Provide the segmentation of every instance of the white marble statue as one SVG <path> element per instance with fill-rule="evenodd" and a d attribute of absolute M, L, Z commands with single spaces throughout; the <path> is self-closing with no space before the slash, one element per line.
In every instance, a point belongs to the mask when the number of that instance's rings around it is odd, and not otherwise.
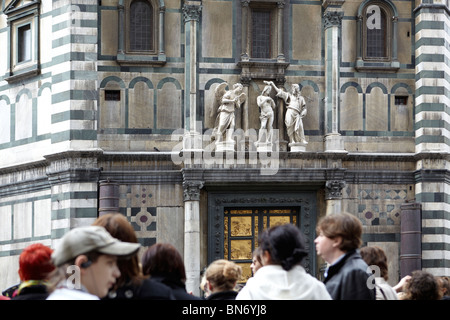
<path fill-rule="evenodd" d="M 269 82 L 265 81 L 266 84 L 270 84 L 277 92 L 277 97 L 281 98 L 285 101 L 286 105 L 285 123 L 289 140 L 290 145 L 301 145 L 305 146 L 307 142 L 305 138 L 302 118 L 306 117 L 307 109 L 304 97 L 301 96 L 300 89 L 298 84 L 293 84 L 290 92 L 286 92 L 276 87 L 272 81 Z"/>
<path fill-rule="evenodd" d="M 245 93 L 243 93 L 243 86 L 239 83 L 234 84 L 232 89 L 227 91 L 226 88 L 229 85 L 225 82 L 220 84 L 219 84 L 215 90 L 215 103 L 214 108 L 217 108 L 217 115 L 213 132 L 213 136 L 215 140 L 216 145 L 224 141 L 229 142 L 233 141 L 232 137 L 235 126 L 235 109 L 240 107 L 245 101 L 247 97 Z"/>
<path fill-rule="evenodd" d="M 264 88 L 261 94 L 257 98 L 257 104 L 260 109 L 260 120 L 261 124 L 260 129 L 258 141 L 257 140 L 256 145 L 265 143 L 268 144 L 272 143 L 272 138 L 273 134 L 272 133 L 274 118 L 274 110 L 276 106 L 274 100 L 270 97 L 270 93 L 272 88 L 268 83 Z"/>

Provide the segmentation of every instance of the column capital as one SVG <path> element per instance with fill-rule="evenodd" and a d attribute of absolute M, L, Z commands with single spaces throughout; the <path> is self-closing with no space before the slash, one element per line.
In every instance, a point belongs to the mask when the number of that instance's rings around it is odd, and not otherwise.
<path fill-rule="evenodd" d="M 183 184 L 183 200 L 186 201 L 199 201 L 200 199 L 200 189 L 204 186 L 204 182 L 202 181 L 184 181 Z"/>
<path fill-rule="evenodd" d="M 334 11 L 328 10 L 324 13 L 323 18 L 324 16 L 324 29 L 326 29 L 332 27 L 341 27 L 342 17 L 343 19 L 344 13 L 341 11 Z"/>
<path fill-rule="evenodd" d="M 346 185 L 345 181 L 341 180 L 328 180 L 330 181 L 326 181 L 325 187 L 325 199 L 328 200 L 337 200 L 342 199 L 342 190 L 345 186 Z"/>
<path fill-rule="evenodd" d="M 182 9 L 185 23 L 191 21 L 199 21 L 202 9 L 202 5 L 190 4 L 184 4 Z"/>

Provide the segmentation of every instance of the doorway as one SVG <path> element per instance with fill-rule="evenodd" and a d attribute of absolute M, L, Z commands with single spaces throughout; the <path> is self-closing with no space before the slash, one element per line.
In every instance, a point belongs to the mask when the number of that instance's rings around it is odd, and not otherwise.
<path fill-rule="evenodd" d="M 305 236 L 306 244 L 309 255 L 303 260 L 303 265 L 308 272 L 315 276 L 316 257 L 313 242 L 315 237 L 316 211 L 316 192 L 282 193 L 217 193 L 208 193 L 208 264 L 217 259 L 224 259 L 233 261 L 241 266 L 243 271 L 242 283 L 252 276 L 250 267 L 252 260 L 252 252 L 258 245 L 258 238 L 262 231 L 270 227 L 287 223 L 291 223 L 299 227 Z"/>

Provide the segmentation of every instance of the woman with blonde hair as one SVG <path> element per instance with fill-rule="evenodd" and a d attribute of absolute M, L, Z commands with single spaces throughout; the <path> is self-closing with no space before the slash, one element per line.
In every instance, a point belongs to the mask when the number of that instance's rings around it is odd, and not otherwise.
<path fill-rule="evenodd" d="M 206 288 L 209 293 L 206 299 L 209 300 L 235 300 L 238 292 L 234 290 L 237 283 L 240 279 L 242 274 L 242 268 L 234 262 L 222 259 L 220 259 L 211 263 L 207 269 L 205 273 L 206 283 Z"/>

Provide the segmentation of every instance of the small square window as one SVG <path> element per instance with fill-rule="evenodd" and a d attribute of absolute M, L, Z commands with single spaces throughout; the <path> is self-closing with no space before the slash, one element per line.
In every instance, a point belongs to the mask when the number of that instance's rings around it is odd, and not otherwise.
<path fill-rule="evenodd" d="M 121 97 L 120 90 L 105 90 L 105 101 L 120 101 Z"/>
<path fill-rule="evenodd" d="M 408 100 L 408 96 L 395 96 L 395 105 L 407 105 Z"/>

